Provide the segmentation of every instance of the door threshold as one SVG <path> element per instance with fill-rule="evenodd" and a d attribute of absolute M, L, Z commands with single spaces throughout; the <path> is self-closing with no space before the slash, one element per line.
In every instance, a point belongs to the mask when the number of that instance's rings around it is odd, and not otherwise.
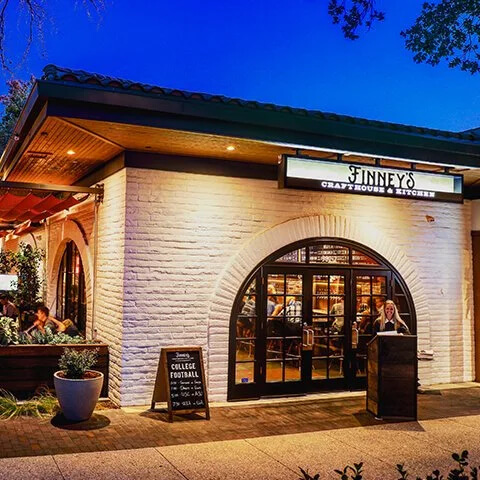
<path fill-rule="evenodd" d="M 258 400 L 267 399 L 265 400 L 276 399 L 297 398 L 300 397 L 306 397 L 309 395 L 305 393 L 295 393 L 293 394 L 287 394 L 267 395 L 263 396 Z"/>
<path fill-rule="evenodd" d="M 346 399 L 351 398 L 366 397 L 366 390 L 357 391 L 341 390 L 340 391 L 330 392 L 320 392 L 286 395 L 270 396 L 268 397 L 264 396 L 258 399 L 222 402 L 212 402 L 209 407 L 224 407 L 239 408 L 247 406 L 257 406 L 274 404 L 317 401 L 315 400 Z"/>

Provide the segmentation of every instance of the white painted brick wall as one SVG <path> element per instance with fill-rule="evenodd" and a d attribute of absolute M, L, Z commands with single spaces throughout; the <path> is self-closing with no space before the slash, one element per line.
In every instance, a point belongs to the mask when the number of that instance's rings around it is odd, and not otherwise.
<path fill-rule="evenodd" d="M 421 383 L 468 381 L 473 378 L 472 275 L 470 229 L 470 202 L 463 205 L 294 190 L 278 190 L 276 182 L 136 169 L 126 169 L 126 197 L 122 358 L 121 377 L 121 404 L 144 404 L 150 402 L 160 347 L 172 345 L 202 345 L 208 360 L 209 388 L 212 399 L 226 399 L 227 335 L 232 301 L 241 282 L 257 262 L 258 251 L 277 241 L 283 245 L 297 239 L 302 231 L 309 232 L 315 230 L 343 233 L 348 230 L 350 237 L 368 239 L 401 271 L 417 300 L 419 344 L 435 349 L 435 361 L 420 363 Z M 288 224 L 282 229 L 280 224 L 303 217 L 311 217 L 298 222 L 295 228 Z M 264 240 L 269 232 L 277 232 L 283 238 Z M 115 297 L 115 309 L 120 296 L 112 290 L 107 293 Z M 115 261 L 104 254 L 101 264 Z M 435 222 L 427 223 L 425 215 L 434 216 Z M 334 220 L 322 219 L 331 215 Z"/>
<path fill-rule="evenodd" d="M 98 339 L 108 344 L 110 353 L 110 368 L 109 383 L 110 397 L 120 404 L 121 398 L 122 351 L 123 289 L 124 261 L 126 171 L 122 170 L 104 180 L 104 202 L 98 207 L 97 281 L 95 291 L 95 327 L 98 333 Z M 94 206 L 93 199 L 70 210 L 68 219 L 79 222 L 87 235 L 87 246 L 71 222 L 65 221 L 64 213 L 51 218 L 48 235 L 49 251 L 48 261 L 51 272 L 46 304 L 55 312 L 56 296 L 56 283 L 58 275 L 58 265 L 54 266 L 55 259 L 64 252 L 64 240 L 74 239 L 80 251 L 86 277 L 93 277 L 94 237 Z M 87 282 L 87 337 L 90 337 L 91 324 L 93 316 L 93 287 L 91 280 Z"/>

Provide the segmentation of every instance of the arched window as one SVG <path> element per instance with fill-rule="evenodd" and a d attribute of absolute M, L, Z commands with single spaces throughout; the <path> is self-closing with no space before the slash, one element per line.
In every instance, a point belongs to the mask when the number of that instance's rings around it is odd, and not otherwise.
<path fill-rule="evenodd" d="M 76 245 L 73 241 L 69 241 L 66 246 L 60 265 L 57 284 L 57 292 L 56 315 L 59 320 L 71 319 L 80 332 L 85 336 L 86 326 L 86 296 L 85 279 L 83 266 L 79 251 Z"/>
<path fill-rule="evenodd" d="M 245 281 L 238 294 L 232 310 L 229 351 L 229 399 L 253 398 L 269 395 L 293 394 L 324 390 L 365 388 L 366 375 L 366 345 L 374 335 L 374 323 L 386 299 L 394 299 L 401 317 L 408 326 L 412 334 L 416 333 L 415 310 L 411 296 L 403 279 L 391 264 L 375 252 L 357 243 L 340 239 L 321 238 L 298 242 L 275 252 L 261 263 Z"/>

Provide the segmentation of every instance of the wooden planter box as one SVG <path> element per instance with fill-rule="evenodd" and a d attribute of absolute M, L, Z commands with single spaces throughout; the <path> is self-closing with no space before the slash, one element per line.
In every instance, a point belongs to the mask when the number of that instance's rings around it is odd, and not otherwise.
<path fill-rule="evenodd" d="M 0 388 L 7 390 L 19 398 L 29 398 L 39 386 L 45 385 L 54 389 L 53 373 L 59 370 L 58 361 L 65 347 L 80 350 L 86 349 L 90 350 L 99 349 L 98 362 L 92 369 L 102 372 L 104 376 L 104 382 L 101 394 L 102 397 L 108 397 L 109 352 L 106 344 L 77 344 L 73 345 L 16 345 L 4 347 L 0 347 Z"/>

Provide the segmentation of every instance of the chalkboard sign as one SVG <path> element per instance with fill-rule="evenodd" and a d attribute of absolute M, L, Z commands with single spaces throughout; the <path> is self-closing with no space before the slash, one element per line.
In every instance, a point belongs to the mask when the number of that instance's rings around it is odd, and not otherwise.
<path fill-rule="evenodd" d="M 161 350 L 154 393 L 152 400 L 152 410 L 156 402 L 167 401 L 169 417 L 169 421 L 173 421 L 173 413 L 183 413 L 204 412 L 209 420 L 209 408 L 205 381 L 205 377 L 201 347 L 169 347 Z"/>

